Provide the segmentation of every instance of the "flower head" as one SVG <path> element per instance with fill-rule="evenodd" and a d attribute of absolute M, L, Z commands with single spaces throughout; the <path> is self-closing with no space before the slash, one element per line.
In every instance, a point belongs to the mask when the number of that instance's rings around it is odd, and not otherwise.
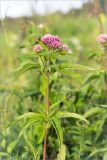
<path fill-rule="evenodd" d="M 97 41 L 102 44 L 103 44 L 107 43 L 107 34 L 106 33 L 102 33 L 104 34 L 100 34 L 97 38 Z"/>
<path fill-rule="evenodd" d="M 37 53 L 42 51 L 43 49 L 44 48 L 40 45 L 35 45 L 33 49 L 33 51 Z"/>
<path fill-rule="evenodd" d="M 50 48 L 55 49 L 61 49 L 62 48 L 62 44 L 60 38 L 61 37 L 50 35 L 52 34 L 48 34 L 44 35 L 41 39 L 41 40 L 44 44 Z"/>

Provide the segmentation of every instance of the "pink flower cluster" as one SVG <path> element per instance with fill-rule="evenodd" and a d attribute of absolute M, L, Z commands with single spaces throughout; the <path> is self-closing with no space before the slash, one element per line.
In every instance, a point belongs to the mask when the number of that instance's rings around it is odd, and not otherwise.
<path fill-rule="evenodd" d="M 40 45 L 35 45 L 33 49 L 33 51 L 37 53 L 42 51 L 43 49 L 44 48 Z"/>
<path fill-rule="evenodd" d="M 106 33 L 102 33 L 104 34 L 100 34 L 97 38 L 97 41 L 102 44 L 103 44 L 107 43 L 107 34 Z"/>
<path fill-rule="evenodd" d="M 69 45 L 63 44 L 62 45 L 61 41 L 60 37 L 49 34 L 44 35 L 41 39 L 41 42 L 51 49 L 58 50 L 66 52 L 71 53 L 71 51 L 69 47 L 67 46 Z M 39 45 L 35 45 L 33 49 L 33 51 L 37 53 L 42 51 L 43 49 L 43 47 L 42 46 L 38 44 Z"/>
<path fill-rule="evenodd" d="M 45 34 L 47 35 L 44 35 L 41 39 L 42 42 L 47 46 L 52 49 L 61 49 L 62 48 L 62 44 L 60 38 L 58 36 L 54 36 L 50 34 Z"/>

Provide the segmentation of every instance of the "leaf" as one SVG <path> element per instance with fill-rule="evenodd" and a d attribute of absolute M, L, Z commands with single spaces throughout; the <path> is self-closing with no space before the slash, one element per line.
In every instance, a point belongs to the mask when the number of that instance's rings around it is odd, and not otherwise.
<path fill-rule="evenodd" d="M 102 148 L 96 149 L 85 159 L 87 160 L 96 155 L 96 154 L 100 154 L 102 152 L 106 152 L 107 150 L 107 146 L 106 148 Z"/>
<path fill-rule="evenodd" d="M 4 149 L 6 146 L 6 140 L 4 138 L 1 143 L 1 145 Z"/>
<path fill-rule="evenodd" d="M 91 56 L 90 54 L 88 58 L 91 59 L 97 55 L 97 53 L 92 53 Z"/>
<path fill-rule="evenodd" d="M 26 125 L 24 127 L 20 132 L 19 134 L 18 141 L 20 138 L 26 130 L 27 129 L 33 125 L 37 124 L 41 122 L 41 118 L 39 121 L 38 119 L 36 121 L 36 119 Z"/>
<path fill-rule="evenodd" d="M 107 117 L 106 113 L 101 119 L 102 120 L 96 121 L 99 122 L 98 127 L 97 125 L 97 130 L 95 139 L 96 143 L 98 139 L 101 135 L 104 130 L 104 125 L 107 118 Z"/>
<path fill-rule="evenodd" d="M 97 69 L 91 67 L 77 64 L 61 64 L 60 66 L 59 64 L 59 69 L 63 70 L 64 69 L 71 69 L 84 70 L 93 71 Z"/>
<path fill-rule="evenodd" d="M 98 107 L 95 107 L 90 109 L 84 114 L 85 119 L 86 118 L 87 118 L 93 115 L 94 114 L 101 113 L 103 110 L 102 109 Z"/>
<path fill-rule="evenodd" d="M 57 106 L 57 105 L 63 101 L 65 100 L 63 99 L 53 104 L 49 107 L 51 111 L 52 110 Z"/>
<path fill-rule="evenodd" d="M 66 147 L 63 143 L 63 146 L 62 144 L 59 150 L 59 154 L 58 152 L 57 159 L 55 160 L 65 160 L 66 158 Z"/>
<path fill-rule="evenodd" d="M 40 156 L 42 148 L 41 144 L 37 147 L 35 148 L 37 149 L 34 148 L 32 144 L 29 140 L 26 133 L 24 133 L 24 137 L 26 142 L 30 148 L 30 149 L 33 154 L 35 160 L 40 160 Z"/>
<path fill-rule="evenodd" d="M 58 139 L 59 145 L 61 146 L 63 142 L 63 133 L 60 120 L 56 118 L 53 118 L 52 120 L 52 124 L 56 132 Z"/>
<path fill-rule="evenodd" d="M 12 153 L 12 152 L 14 148 L 17 143 L 17 140 L 13 141 L 7 146 L 7 149 L 8 153 Z"/>
<path fill-rule="evenodd" d="M 59 73 L 57 71 L 50 76 L 50 80 L 49 83 L 51 84 L 52 81 L 56 81 L 58 78 Z"/>
<path fill-rule="evenodd" d="M 4 152 L 0 152 L 0 157 L 4 157 L 2 156 L 6 157 L 9 157 L 9 154 Z"/>
<path fill-rule="evenodd" d="M 103 158 L 103 160 L 107 160 L 107 152 L 105 152 Z"/>
<path fill-rule="evenodd" d="M 34 136 L 37 136 L 37 144 L 39 144 L 43 143 L 45 133 L 44 124 L 45 123 L 41 123 L 37 126 L 36 124 L 35 131 L 36 135 Z M 39 134 L 38 135 L 38 133 L 39 133 Z"/>
<path fill-rule="evenodd" d="M 107 105 L 105 104 L 96 104 L 99 105 L 100 107 L 107 108 Z"/>
<path fill-rule="evenodd" d="M 14 72 L 16 76 L 17 77 L 18 77 L 25 72 L 32 69 L 38 68 L 38 67 L 34 62 L 30 61 L 24 61 L 26 62 L 22 62 L 14 71 Z"/>
<path fill-rule="evenodd" d="M 100 73 L 95 73 L 90 75 L 85 79 L 85 80 L 83 84 L 84 85 L 85 85 L 91 81 L 95 79 L 98 79 L 100 75 Z"/>
<path fill-rule="evenodd" d="M 35 160 L 40 160 L 41 150 L 42 152 L 42 146 L 41 145 L 36 148 Z"/>
<path fill-rule="evenodd" d="M 85 123 L 89 123 L 84 117 L 79 114 L 75 113 L 65 112 L 58 112 L 57 114 L 56 112 L 56 117 L 59 118 L 74 118 L 87 122 Z"/>
<path fill-rule="evenodd" d="M 35 53 L 25 54 L 24 55 L 23 53 L 19 55 L 19 60 L 23 61 L 28 60 L 28 61 L 33 59 L 37 56 L 36 55 Z"/>
<path fill-rule="evenodd" d="M 47 117 L 46 111 L 41 111 L 43 110 L 38 109 L 38 111 L 43 118 L 46 119 Z"/>
<path fill-rule="evenodd" d="M 23 119 L 31 118 L 35 118 L 33 117 L 38 118 L 36 117 L 40 118 L 41 116 L 41 114 L 37 113 L 29 112 L 27 113 L 26 113 L 16 118 L 16 119 L 12 124 L 12 125 L 19 121 Z"/>

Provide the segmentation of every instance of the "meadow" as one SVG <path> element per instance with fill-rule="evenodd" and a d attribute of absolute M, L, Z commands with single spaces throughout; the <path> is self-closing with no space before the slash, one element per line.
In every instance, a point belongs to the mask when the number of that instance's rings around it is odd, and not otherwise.
<path fill-rule="evenodd" d="M 70 13 L 66 15 L 59 13 L 48 15 L 43 17 L 39 16 L 34 16 L 31 18 L 6 19 L 0 22 L 0 160 L 81 160 L 107 160 L 107 68 L 106 64 L 107 56 L 102 47 L 96 40 L 96 38 L 103 30 L 104 34 L 107 30 L 107 20 L 105 15 L 101 13 L 99 16 L 94 16 L 90 14 L 74 14 Z M 33 48 L 43 35 L 47 34 L 47 33 L 61 37 L 62 43 L 67 44 L 70 49 L 70 53 L 63 52 L 65 53 L 56 52 L 55 55 L 52 51 L 52 56 L 47 70 L 43 65 L 48 60 L 47 48 L 43 47 L 46 50 L 38 56 L 39 54 L 33 52 Z M 46 150 L 46 157 L 44 157 L 44 138 L 47 124 L 48 125 Z M 48 86 L 48 92 L 45 96 L 46 87 L 47 83 L 44 75 L 48 77 L 47 73 L 51 73 Z M 46 104 L 50 109 L 49 115 L 47 114 L 44 106 L 46 95 L 48 100 Z M 40 116 L 37 120 L 37 113 Z M 56 119 L 60 117 L 62 119 Z"/>

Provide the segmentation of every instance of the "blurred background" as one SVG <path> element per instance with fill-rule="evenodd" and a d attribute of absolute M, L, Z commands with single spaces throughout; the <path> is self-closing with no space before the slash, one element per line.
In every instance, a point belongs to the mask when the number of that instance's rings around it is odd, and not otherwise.
<path fill-rule="evenodd" d="M 65 59 L 74 63 L 86 65 L 93 67 L 97 67 L 101 68 L 102 53 L 95 37 L 101 33 L 107 33 L 107 0 L 0 0 L 0 152 L 0 156 L 8 157 L 13 160 L 33 160 L 33 156 L 29 148 L 31 146 L 30 142 L 36 147 L 36 142 L 41 142 L 40 136 L 43 137 L 43 133 L 40 126 L 35 128 L 35 132 L 29 130 L 29 141 L 22 138 L 18 145 L 16 145 L 16 140 L 21 129 L 24 123 L 20 123 L 8 130 L 7 126 L 20 115 L 27 112 L 36 111 L 39 104 L 43 102 L 43 96 L 44 90 L 43 83 L 43 79 L 41 79 L 41 75 L 32 71 L 30 73 L 26 73 L 19 78 L 14 80 L 14 70 L 23 59 L 26 59 L 26 55 L 32 55 L 32 49 L 35 44 L 35 39 L 46 33 L 50 33 L 61 37 L 64 43 L 68 44 L 72 52 L 72 57 L 65 58 Z M 91 125 L 88 127 L 79 122 L 77 123 L 73 120 L 63 120 L 64 143 L 67 147 L 67 160 L 107 160 L 107 96 L 107 87 L 104 82 L 105 80 L 103 72 L 93 74 L 89 72 L 77 71 L 70 71 L 65 75 L 62 74 L 58 82 L 56 74 L 55 79 L 51 86 L 52 88 L 50 98 L 52 103 L 61 99 L 66 95 L 67 99 L 64 104 L 61 104 L 60 109 L 83 114 L 90 109 L 96 108 L 90 113 L 96 115 L 89 118 Z M 58 145 L 56 141 L 54 132 L 52 130 L 53 137 L 49 136 L 48 158 L 52 160 L 56 158 Z M 84 81 L 86 85 L 82 85 Z M 36 134 L 39 133 L 39 136 Z"/>
<path fill-rule="evenodd" d="M 1 0 L 1 18 L 4 18 L 5 16 L 10 17 L 14 17 L 27 16 L 31 16 L 35 14 L 35 15 L 37 14 L 42 15 L 52 13 L 58 11 L 63 12 L 61 13 L 66 13 L 73 8 L 81 8 L 84 3 L 88 1 L 86 0 L 79 0 L 73 1 L 75 0 L 68 1 L 70 0 L 65 1 L 61 1 L 61 0 L 60 1 L 52 0 L 51 1 L 47 0 L 46 1 L 40 0 L 41 1 L 37 0 L 30 0 L 32 1 L 26 0 L 21 1 L 9 0 L 11 1 L 5 0 L 6 1 Z"/>

